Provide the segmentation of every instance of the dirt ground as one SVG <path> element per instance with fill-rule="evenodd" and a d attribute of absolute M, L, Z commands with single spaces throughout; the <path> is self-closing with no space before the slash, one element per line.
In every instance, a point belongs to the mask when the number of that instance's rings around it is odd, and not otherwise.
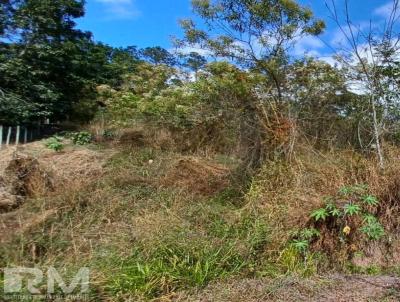
<path fill-rule="evenodd" d="M 324 277 L 308 279 L 284 278 L 279 278 L 274 280 L 264 279 L 247 279 L 234 281 L 226 284 L 222 283 L 218 283 L 212 284 L 203 290 L 193 295 L 182 296 L 178 301 L 203 302 L 239 302 L 243 301 L 250 302 L 265 302 L 269 301 L 290 302 L 304 301 L 307 302 L 341 302 L 400 301 L 400 278 L 389 276 L 354 276 L 333 275 Z"/>

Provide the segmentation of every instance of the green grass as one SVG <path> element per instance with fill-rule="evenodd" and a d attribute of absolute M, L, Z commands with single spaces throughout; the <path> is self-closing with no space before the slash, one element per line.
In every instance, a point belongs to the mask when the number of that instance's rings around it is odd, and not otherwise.
<path fill-rule="evenodd" d="M 108 283 L 107 290 L 114 296 L 120 296 L 126 294 L 130 296 L 143 296 L 147 298 L 153 298 L 168 294 L 176 290 L 194 287 L 202 287 L 212 280 L 219 279 L 238 273 L 247 265 L 246 260 L 236 251 L 234 246 L 228 244 L 220 247 L 212 247 L 209 243 L 180 245 L 173 241 L 171 241 L 165 245 L 158 247 L 148 255 L 144 256 L 139 249 L 135 250 L 133 255 L 116 263 L 116 267 L 111 275 Z"/>
<path fill-rule="evenodd" d="M 271 245 L 273 234 L 265 212 L 249 205 L 249 196 L 242 191 L 242 187 L 232 186 L 212 196 L 205 197 L 183 192 L 180 188 L 159 186 L 158 180 L 165 175 L 166 168 L 182 155 L 143 148 L 123 151 L 115 154 L 107 163 L 105 175 L 83 188 L 67 190 L 57 196 L 33 200 L 24 206 L 24 210 L 38 212 L 56 207 L 60 209 L 56 215 L 26 233 L 16 237 L 0 249 L 0 264 L 8 265 L 47 266 L 52 265 L 69 268 L 89 265 L 92 275 L 93 295 L 98 299 L 113 299 L 138 301 L 156 299 L 183 290 L 193 290 L 205 287 L 211 282 L 238 277 L 277 276 L 288 274 L 310 275 L 316 272 L 317 255 L 304 255 L 290 248 L 283 250 Z M 254 202 L 259 198 L 255 186 L 251 196 Z M 40 253 L 32 257 L 32 246 Z M 153 164 L 148 163 L 149 158 L 153 160 Z"/>
<path fill-rule="evenodd" d="M 235 206 L 228 202 L 224 204 L 220 197 L 185 204 L 185 210 L 178 214 L 183 224 L 171 228 L 167 227 L 161 234 L 155 234 L 153 238 L 147 238 L 143 241 L 135 243 L 130 256 L 107 263 L 103 268 L 113 271 L 107 283 L 107 290 L 112 296 L 127 297 L 142 297 L 149 299 L 167 295 L 175 291 L 203 287 L 213 280 L 218 280 L 238 275 L 251 276 L 255 274 L 255 269 L 262 258 L 263 249 L 268 242 L 268 229 L 262 218 L 252 214 L 247 214 L 238 210 Z"/>

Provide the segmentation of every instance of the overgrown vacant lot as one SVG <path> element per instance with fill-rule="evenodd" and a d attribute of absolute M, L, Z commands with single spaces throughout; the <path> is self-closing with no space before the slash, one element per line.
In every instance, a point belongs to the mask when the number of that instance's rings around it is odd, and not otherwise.
<path fill-rule="evenodd" d="M 69 146 L 60 153 L 45 152 L 42 141 L 28 146 L 18 154 L 20 158 L 37 158 L 40 168 L 46 172 L 53 185 L 51 190 L 38 192 L 25 198 L 18 206 L 1 214 L 1 266 L 55 266 L 71 273 L 84 265 L 91 268 L 91 300 L 96 301 L 158 300 L 164 301 L 397 301 L 400 297 L 398 272 L 399 246 L 397 234 L 398 189 L 397 151 L 392 149 L 393 167 L 386 175 L 377 174 L 375 163 L 362 159 L 350 151 L 332 154 L 298 155 L 291 163 L 269 162 L 250 182 L 243 183 L 237 172 L 241 162 L 237 158 L 218 155 L 208 156 L 165 151 L 148 146 L 136 147 L 121 145 L 78 147 Z M 313 212 L 324 205 L 324 197 L 366 182 L 370 184 L 367 190 L 380 202 L 372 211 L 384 228 L 384 235 L 372 241 L 348 221 L 352 229 L 349 235 L 343 235 L 341 221 L 317 220 L 311 216 Z M 308 237 L 303 247 L 301 234 L 313 229 L 318 235 Z M 70 182 L 63 181 L 61 176 L 69 173 Z M 54 159 L 50 165 L 42 159 Z M 77 168 L 87 162 L 82 171 Z"/>
<path fill-rule="evenodd" d="M 0 0 L 0 271 L 0 301 L 41 300 L 83 300 L 85 293 L 89 301 L 261 301 L 400 301 L 400 0 L 329 1 L 265 0 L 191 0 L 191 11 L 186 0 L 86 0 Z M 86 281 L 88 267 L 90 281 L 75 288 L 62 284 L 61 279 Z M 39 280 L 40 272 L 47 272 L 37 289 L 25 281 L 18 288 L 19 279 Z M 179 21 L 179 28 L 169 23 Z"/>

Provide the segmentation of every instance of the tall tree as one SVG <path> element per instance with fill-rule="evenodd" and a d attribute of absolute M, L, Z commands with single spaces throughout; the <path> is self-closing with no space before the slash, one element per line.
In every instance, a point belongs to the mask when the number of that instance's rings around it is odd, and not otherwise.
<path fill-rule="evenodd" d="M 21 32 L 20 37 L 20 41 L 25 44 L 41 43 L 46 42 L 50 44 L 54 44 L 69 41 L 74 41 L 78 38 L 87 36 L 87 34 L 75 29 L 76 24 L 73 20 L 84 16 L 84 0 L 55 0 L 51 1 L 45 0 L 24 0 L 19 3 L 14 13 L 14 26 Z"/>
<path fill-rule="evenodd" d="M 274 83 L 278 97 L 282 98 L 282 88 L 284 73 L 281 68 L 287 60 L 288 51 L 299 38 L 308 35 L 317 35 L 322 32 L 325 26 L 324 22 L 313 18 L 312 10 L 301 6 L 292 0 L 192 0 L 194 12 L 202 18 L 207 25 L 208 31 L 197 28 L 193 20 L 184 20 L 180 22 L 185 31 L 187 43 L 211 50 L 215 55 L 231 59 L 244 66 L 259 70 L 270 77 Z"/>
<path fill-rule="evenodd" d="M 2 37 L 5 33 L 10 25 L 10 19 L 13 9 L 13 2 L 15 1 L 9 0 L 0 0 L 0 37 Z"/>
<path fill-rule="evenodd" d="M 4 92 L 0 102 L 8 102 L 8 96 L 12 95 L 14 101 L 20 100 L 30 104 L 30 119 L 37 119 L 43 116 L 59 119 L 65 119 L 70 113 L 74 104 L 79 101 L 82 93 L 87 92 L 92 80 L 96 75 L 97 66 L 89 60 L 99 60 L 94 56 L 88 55 L 94 48 L 90 33 L 76 29 L 75 19 L 84 16 L 84 0 L 19 0 L 13 1 L 12 9 L 8 11 L 8 24 L 3 31 L 3 35 L 8 37 L 5 43 L 0 44 L 0 89 Z M 26 113 L 20 118 L 21 122 L 27 119 Z M 100 64 L 106 64 L 105 60 Z"/>
<path fill-rule="evenodd" d="M 247 103 L 243 105 L 243 113 L 244 137 L 248 137 L 247 145 L 248 153 L 246 157 L 250 166 L 258 168 L 267 155 L 275 155 L 279 149 L 286 153 L 286 142 L 275 134 L 291 131 L 292 121 L 288 120 L 288 104 L 285 99 L 284 88 L 286 81 L 286 72 L 289 61 L 289 51 L 297 40 L 308 35 L 317 35 L 321 33 L 325 26 L 323 21 L 315 19 L 311 10 L 298 4 L 292 0 L 191 0 L 194 10 L 204 21 L 208 31 L 198 28 L 193 20 L 183 20 L 181 24 L 185 32 L 185 39 L 178 42 L 178 46 L 189 45 L 207 49 L 217 56 L 231 60 L 265 76 L 270 80 L 264 85 L 260 83 L 253 92 L 254 97 L 249 99 Z M 272 138 L 267 135 L 277 138 L 274 144 Z M 292 134 L 288 133 L 284 137 Z"/>
<path fill-rule="evenodd" d="M 155 47 L 149 47 L 145 48 L 140 51 L 142 57 L 149 62 L 156 65 L 163 64 L 170 66 L 174 66 L 176 64 L 176 60 L 174 56 L 164 48 L 157 46 Z"/>
<path fill-rule="evenodd" d="M 330 5 L 327 6 L 331 13 L 332 18 L 336 23 L 344 38 L 344 44 L 338 47 L 338 57 L 341 62 L 348 70 L 348 80 L 354 83 L 359 92 L 365 95 L 369 98 L 370 108 L 369 112 L 372 118 L 372 127 L 375 147 L 380 167 L 384 168 L 384 156 L 382 146 L 382 138 L 391 112 L 393 113 L 393 107 L 397 107 L 397 113 L 399 112 L 398 99 L 400 95 L 397 82 L 397 72 L 392 73 L 396 68 L 400 46 L 400 38 L 397 32 L 399 25 L 400 0 L 392 0 L 386 19 L 378 29 L 371 24 L 367 31 L 362 30 L 359 26 L 354 25 L 351 18 L 349 8 L 349 0 L 344 1 L 345 6 L 344 15 L 341 16 L 336 6 L 336 1 L 332 0 Z"/>
<path fill-rule="evenodd" d="M 207 63 L 207 59 L 203 56 L 196 52 L 191 52 L 188 54 L 183 56 L 183 66 L 187 67 L 188 68 L 195 73 L 196 78 L 197 78 L 197 74 L 200 69 L 204 67 Z"/>

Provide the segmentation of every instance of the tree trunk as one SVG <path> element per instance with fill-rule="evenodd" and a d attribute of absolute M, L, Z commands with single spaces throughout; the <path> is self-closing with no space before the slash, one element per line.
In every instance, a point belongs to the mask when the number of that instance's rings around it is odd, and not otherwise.
<path fill-rule="evenodd" d="M 383 153 L 381 148 L 380 135 L 379 123 L 378 122 L 376 108 L 375 99 L 373 96 L 371 99 L 371 105 L 373 117 L 374 141 L 375 140 L 376 147 L 376 151 L 378 156 L 379 164 L 380 168 L 384 169 L 384 160 Z"/>

